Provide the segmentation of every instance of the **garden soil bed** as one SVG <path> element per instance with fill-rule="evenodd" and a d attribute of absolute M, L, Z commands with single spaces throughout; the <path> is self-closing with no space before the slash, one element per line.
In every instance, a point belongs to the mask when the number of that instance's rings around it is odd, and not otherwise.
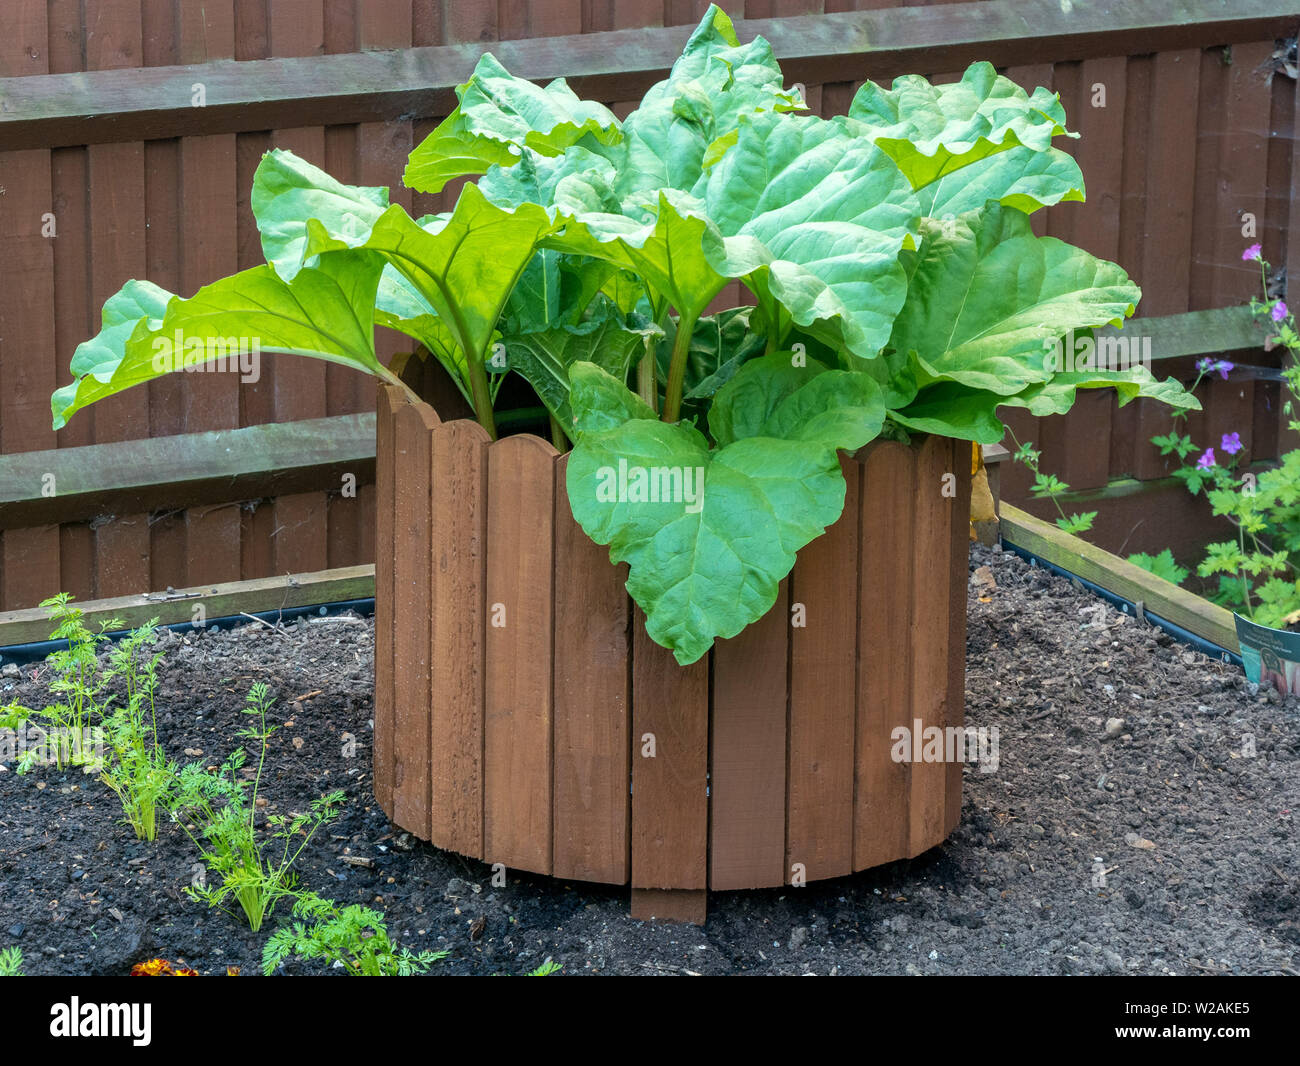
<path fill-rule="evenodd" d="M 235 743 L 245 692 L 258 679 L 273 687 L 281 730 L 273 739 L 263 791 L 271 813 L 301 809 L 319 793 L 342 787 L 348 798 L 341 819 L 320 833 L 301 866 L 305 885 L 342 902 L 366 902 L 386 912 L 390 935 L 414 949 L 446 949 L 438 974 L 521 974 L 552 956 L 567 974 L 1296 973 L 1300 966 L 1300 867 L 1294 833 L 1300 798 L 1300 709 L 1271 690 L 1252 692 L 1239 670 L 1190 650 L 1056 578 L 1007 553 L 975 548 L 971 558 L 967 723 L 999 730 L 999 767 L 993 774 L 967 767 L 962 825 L 945 844 L 913 860 L 799 888 L 711 894 L 706 928 L 637 922 L 628 917 L 628 889 L 510 874 L 505 888 L 493 888 L 488 866 L 433 849 L 391 826 L 371 795 L 372 626 L 350 617 L 168 637 L 158 702 L 163 742 L 177 759 L 219 763 Z M 155 955 L 182 960 L 203 973 L 260 973 L 261 947 L 282 911 L 256 936 L 242 922 L 185 897 L 197 854 L 179 826 L 162 824 L 156 845 L 135 842 L 106 788 L 80 772 L 16 774 L 11 765 L 0 772 L 0 946 L 20 945 L 30 974 L 126 974 L 133 963 Z M 0 675 L 0 699 L 40 704 L 46 697 L 47 666 Z M 312 972 L 293 962 L 283 972 Z"/>

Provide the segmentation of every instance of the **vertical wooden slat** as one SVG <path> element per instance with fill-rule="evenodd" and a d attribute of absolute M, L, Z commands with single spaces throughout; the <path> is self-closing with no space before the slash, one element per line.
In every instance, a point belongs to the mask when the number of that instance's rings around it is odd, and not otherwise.
<path fill-rule="evenodd" d="M 1124 151 L 1127 60 L 1120 58 L 1084 61 L 1073 68 L 1067 82 L 1071 98 L 1063 100 L 1071 126 L 1081 134 L 1080 139 L 1060 142 L 1072 151 L 1086 179 L 1087 202 L 1061 204 L 1053 233 L 1106 260 L 1118 259 Z M 1075 404 L 1080 413 L 1074 418 L 1051 418 L 1042 423 L 1041 444 L 1045 466 L 1076 490 L 1103 487 L 1110 478 L 1110 453 L 1104 442 L 1109 438 L 1112 401 L 1110 394 L 1094 390 L 1080 390 Z M 1080 432 L 1079 425 L 1087 425 L 1087 432 Z"/>
<path fill-rule="evenodd" d="M 965 667 L 967 620 L 967 590 L 969 567 L 971 475 L 970 471 L 971 447 L 966 441 L 952 440 L 946 442 L 951 449 L 950 468 L 956 475 L 957 496 L 949 501 L 949 532 L 948 615 L 949 627 L 947 643 L 948 668 L 943 723 L 946 729 L 964 728 Z M 952 832 L 961 821 L 963 768 L 962 762 L 954 761 L 946 765 L 944 820 L 942 832 L 944 836 Z"/>
<path fill-rule="evenodd" d="M 943 730 L 947 717 L 948 651 L 952 567 L 948 564 L 951 548 L 951 520 L 955 497 L 944 494 L 960 480 L 963 472 L 954 468 L 951 441 L 933 435 L 921 443 L 916 459 L 916 476 L 911 499 L 914 512 L 912 536 L 906 549 L 913 554 L 910 683 L 913 753 L 918 750 L 917 732 L 923 759 L 912 761 L 909 810 L 910 837 L 909 855 L 921 854 L 944 836 L 946 768 Z M 938 761 L 934 760 L 928 743 L 930 731 L 938 729 Z"/>
<path fill-rule="evenodd" d="M 380 383 L 377 389 L 375 520 L 375 598 L 374 791 L 379 804 L 391 817 L 394 813 L 393 799 L 394 735 L 394 582 L 396 471 L 395 422 L 397 412 L 406 402 L 400 389 Z"/>
<path fill-rule="evenodd" d="M 324 568 L 328 560 L 326 495 L 320 491 L 283 495 L 274 500 L 275 528 L 272 544 L 274 572 L 279 574 Z M 327 365 L 318 360 L 281 355 L 263 359 L 263 374 L 268 376 L 275 422 L 324 417 L 327 413 L 326 381 Z M 321 55 L 325 46 L 324 8 L 321 0 L 279 0 L 268 7 L 269 55 L 277 57 Z M 270 146 L 286 149 L 316 166 L 325 167 L 325 131 L 319 126 L 272 130 Z"/>
<path fill-rule="evenodd" d="M 54 253 L 53 270 L 54 362 L 59 386 L 69 383 L 73 379 L 68 365 L 77 346 L 95 332 L 90 304 L 87 149 L 80 147 L 54 149 L 51 153 L 52 207 L 58 226 L 58 238 L 50 242 Z M 60 588 L 81 600 L 94 598 L 97 577 L 96 554 L 97 535 L 89 522 L 62 525 L 59 535 Z M 57 434 L 58 447 L 87 446 L 95 441 L 95 408 L 82 412 Z M 80 39 L 50 50 L 51 73 L 81 70 Z M 63 12 L 51 7 L 51 17 L 68 16 Z M 71 17 L 76 18 L 76 5 Z"/>
<path fill-rule="evenodd" d="M 906 856 L 910 842 L 911 763 L 891 759 L 892 732 L 898 725 L 911 729 L 910 694 L 912 683 L 914 519 L 912 501 L 915 490 L 915 451 L 899 442 L 885 441 L 870 445 L 865 454 L 860 503 L 861 531 L 859 566 L 859 664 L 857 688 L 853 867 L 856 871 Z"/>
<path fill-rule="evenodd" d="M 1144 104 L 1150 108 L 1149 136 L 1145 148 L 1147 163 L 1144 188 L 1145 224 L 1141 229 L 1141 259 L 1132 261 L 1131 268 L 1144 293 L 1139 313 L 1149 316 L 1176 314 L 1188 310 L 1192 247 L 1194 190 L 1197 137 L 1187 135 L 1194 126 L 1200 64 L 1199 49 L 1157 54 L 1153 59 L 1151 96 Z"/>
<path fill-rule="evenodd" d="M 1224 116 L 1225 128 L 1217 176 L 1218 199 L 1212 224 L 1215 235 L 1214 250 L 1216 265 L 1210 307 L 1225 307 L 1244 303 L 1253 295 L 1259 296 L 1260 277 L 1257 263 L 1242 261 L 1241 253 L 1247 245 L 1263 242 L 1266 228 L 1265 207 L 1271 103 L 1270 83 L 1259 71 L 1270 63 L 1274 45 L 1272 41 L 1233 45 Z M 1254 237 L 1242 233 L 1246 215 L 1254 216 Z M 1265 249 L 1265 258 L 1276 257 L 1277 250 Z"/>
<path fill-rule="evenodd" d="M 231 133 L 181 138 L 179 151 L 180 215 L 184 228 L 179 257 L 181 294 L 189 297 L 202 286 L 235 272 L 237 266 L 236 177 L 235 136 Z M 206 584 L 239 579 L 241 514 L 237 505 L 190 509 L 186 516 L 186 574 L 173 584 Z M 202 6 L 178 6 L 177 13 L 178 62 L 201 62 L 234 55 L 234 0 L 210 0 Z M 228 373 L 184 374 L 180 389 L 184 432 L 237 428 L 239 424 L 239 375 Z"/>
<path fill-rule="evenodd" d="M 6 192 L 0 199 L 0 315 L 0 454 L 53 448 L 57 444 L 50 425 L 49 395 L 56 386 L 53 315 L 54 291 L 53 239 L 41 233 L 53 208 L 50 151 L 36 149 L 0 154 L 0 172 Z M 30 607 L 60 589 L 59 530 L 55 527 L 6 531 L 0 541 L 3 581 L 0 587 L 0 610 Z M 42 74 L 48 72 L 48 26 L 45 0 L 17 0 L 0 6 L 0 77 Z"/>
<path fill-rule="evenodd" d="M 432 561 L 433 590 L 431 671 L 433 676 L 431 789 L 432 807 L 431 841 L 438 846 L 474 856 L 483 856 L 484 625 L 487 501 L 487 432 L 475 422 L 457 421 L 444 423 L 434 431 L 432 460 L 433 512 Z"/>
<path fill-rule="evenodd" d="M 394 732 L 393 821 L 427 840 L 430 834 L 431 676 L 432 504 L 431 500 L 432 434 L 438 418 L 427 405 L 404 404 L 397 409 L 394 431 L 394 556 L 393 577 Z"/>
<path fill-rule="evenodd" d="M 797 863 L 808 880 L 841 876 L 852 871 L 854 748 L 858 638 L 858 603 L 856 583 L 847 576 L 857 574 L 862 466 L 856 458 L 843 457 L 840 463 L 846 479 L 846 496 L 843 517 L 800 552 L 791 580 L 791 611 L 803 610 L 803 626 L 793 625 L 790 631 L 791 646 L 786 880 Z"/>
<path fill-rule="evenodd" d="M 573 518 L 566 490 L 567 454 L 556 462 L 555 503 L 555 628 L 556 634 L 554 686 L 555 739 L 554 804 L 554 874 L 558 877 L 623 884 L 628 880 L 630 802 L 629 798 L 630 602 L 625 589 L 627 566 L 611 566 L 607 549 L 591 541 Z"/>
<path fill-rule="evenodd" d="M 1213 308 L 1214 293 L 1220 287 L 1217 277 L 1220 268 L 1216 247 L 1220 242 L 1218 231 L 1225 223 L 1219 212 L 1219 187 L 1227 176 L 1223 173 L 1222 149 L 1226 134 L 1226 100 L 1229 90 L 1229 68 L 1224 64 L 1225 52 L 1224 48 L 1211 48 L 1201 51 L 1198 76 L 1198 99 L 1194 107 L 1190 100 L 1183 103 L 1182 112 L 1186 119 L 1195 119 L 1196 138 L 1195 185 L 1194 189 L 1191 269 L 1189 281 L 1189 311 Z"/>
<path fill-rule="evenodd" d="M 484 817 L 485 861 L 549 874 L 552 860 L 552 726 L 554 487 L 554 448 L 538 437 L 520 434 L 493 443 L 488 449 L 488 493 L 484 779 L 485 807 Z"/>
<path fill-rule="evenodd" d="M 776 886 L 786 882 L 785 855 L 786 760 L 789 632 L 790 622 L 788 584 L 782 581 L 773 609 L 732 638 L 718 641 L 714 647 L 710 755 L 710 888 L 733 889 Z"/>
<path fill-rule="evenodd" d="M 708 761 L 709 673 L 707 656 L 686 667 L 679 666 L 671 652 L 654 643 L 645 631 L 645 616 L 634 607 L 633 633 L 632 792 L 631 853 L 632 917 L 704 921 L 707 878 L 708 820 Z"/>
<path fill-rule="evenodd" d="M 1211 378 L 1202 396 L 1206 422 L 1209 432 L 1196 440 L 1205 447 L 1213 447 L 1220 463 L 1226 462 L 1232 459 L 1222 451 L 1221 440 L 1224 435 L 1237 432 L 1243 449 L 1235 458 L 1244 467 L 1253 460 L 1254 391 L 1256 386 L 1255 380 L 1234 376 L 1227 381 L 1216 375 Z"/>
<path fill-rule="evenodd" d="M 89 215 L 89 292 L 94 331 L 98 328 L 99 309 L 128 279 L 147 277 L 144 143 L 96 144 L 87 147 Z M 147 514 L 123 515 L 94 527 L 95 593 L 101 598 L 148 591 L 150 534 Z M 84 7 L 86 66 L 89 70 L 135 67 L 144 62 L 140 0 L 88 0 Z M 146 438 L 151 430 L 148 389 L 129 389 L 100 404 L 95 423 L 95 443 Z M 59 353 L 62 360 L 69 357 L 72 349 Z"/>
<path fill-rule="evenodd" d="M 496 40 L 497 35 L 498 3 L 494 0 L 444 0 L 444 25 L 443 30 L 446 43 L 471 43 Z"/>

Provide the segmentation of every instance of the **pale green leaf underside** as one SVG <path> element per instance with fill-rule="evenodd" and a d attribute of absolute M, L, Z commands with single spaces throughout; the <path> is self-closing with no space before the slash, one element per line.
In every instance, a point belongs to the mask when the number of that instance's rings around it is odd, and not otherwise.
<path fill-rule="evenodd" d="M 545 210 L 528 203 L 509 211 L 490 203 L 473 184 L 464 187 L 453 212 L 426 230 L 395 204 L 378 219 L 361 247 L 376 252 L 398 271 L 446 324 L 463 353 L 484 356 L 505 303 L 543 235 L 555 228 Z M 323 228 L 311 224 L 308 255 L 341 246 Z"/>
<path fill-rule="evenodd" d="M 323 256 L 317 266 L 301 269 L 289 283 L 281 279 L 270 265 L 249 269 L 204 287 L 188 300 L 173 296 L 161 317 L 139 318 L 114 365 L 101 361 L 92 372 L 52 394 L 53 427 L 61 428 L 72 414 L 95 401 L 176 370 L 221 363 L 245 351 L 308 355 L 375 374 L 380 371 L 373 340 L 375 292 L 384 260 L 368 253 L 345 251 Z"/>

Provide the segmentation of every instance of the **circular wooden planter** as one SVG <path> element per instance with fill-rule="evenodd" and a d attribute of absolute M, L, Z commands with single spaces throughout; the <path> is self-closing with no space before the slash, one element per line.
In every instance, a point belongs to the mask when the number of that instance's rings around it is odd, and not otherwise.
<path fill-rule="evenodd" d="M 804 550 L 770 614 L 685 669 L 650 639 L 625 589 L 626 566 L 611 567 L 606 548 L 591 543 L 571 515 L 565 491 L 565 458 L 538 436 L 511 436 L 492 443 L 476 422 L 441 422 L 428 404 L 411 404 L 397 388 L 380 386 L 378 403 L 376 591 L 375 794 L 394 823 L 437 846 L 493 863 L 563 878 L 632 885 L 633 916 L 703 921 L 706 889 L 756 888 L 835 877 L 923 852 L 942 841 L 960 821 L 962 763 L 894 761 L 894 728 L 962 727 L 970 470 L 970 445 L 935 437 L 913 447 L 882 441 L 843 461 L 849 489 L 843 518 Z"/>

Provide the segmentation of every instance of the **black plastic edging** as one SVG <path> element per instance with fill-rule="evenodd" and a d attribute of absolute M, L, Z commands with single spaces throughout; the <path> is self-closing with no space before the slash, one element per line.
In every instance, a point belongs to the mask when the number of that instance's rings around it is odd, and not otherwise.
<path fill-rule="evenodd" d="M 249 624 L 253 618 L 272 624 L 308 616 L 322 617 L 351 611 L 364 616 L 374 613 L 374 597 L 313 605 L 309 605 L 209 619 L 201 628 L 190 622 L 171 623 L 157 628 L 184 633 L 200 628 L 209 632 Z M 42 661 L 52 652 L 67 649 L 67 640 L 46 641 L 0 647 L 0 663 L 13 662 L 19 664 Z M 130 630 L 117 630 L 106 634 L 111 641 L 127 636 Z"/>
<path fill-rule="evenodd" d="M 1026 559 L 1032 566 L 1036 566 L 1075 582 L 1095 595 L 1110 603 L 1124 613 L 1137 618 L 1137 609 L 1134 603 L 1101 586 L 1079 576 L 1005 539 L 1001 542 L 1003 547 Z M 1176 639 L 1207 655 L 1240 668 L 1243 664 L 1240 656 L 1144 608 L 1142 618 L 1167 632 Z"/>

